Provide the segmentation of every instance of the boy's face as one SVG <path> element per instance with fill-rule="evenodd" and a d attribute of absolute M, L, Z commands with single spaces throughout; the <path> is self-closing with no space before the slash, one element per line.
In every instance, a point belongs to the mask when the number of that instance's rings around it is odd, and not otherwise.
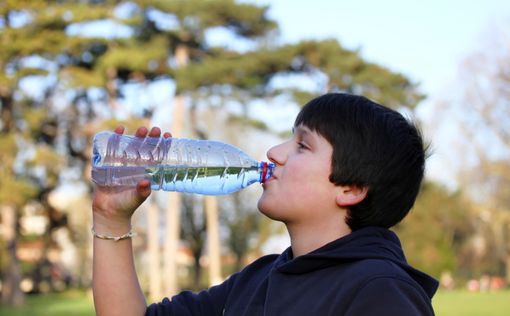
<path fill-rule="evenodd" d="M 294 128 L 294 134 L 291 139 L 270 149 L 267 154 L 268 158 L 277 165 L 272 176 L 264 185 L 264 191 L 258 203 L 259 210 L 267 216 L 273 219 L 282 221 L 287 224 L 295 223 L 318 224 L 322 221 L 330 221 L 339 214 L 335 198 L 338 191 L 336 186 L 328 180 L 331 173 L 331 163 L 333 148 L 327 140 L 317 133 L 312 131 L 305 126 L 301 125 Z"/>

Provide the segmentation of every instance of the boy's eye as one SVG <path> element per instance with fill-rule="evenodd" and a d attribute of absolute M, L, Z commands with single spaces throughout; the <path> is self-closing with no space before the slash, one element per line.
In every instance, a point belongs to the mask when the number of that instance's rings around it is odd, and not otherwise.
<path fill-rule="evenodd" d="M 307 149 L 308 147 L 302 142 L 298 142 L 298 148 L 301 149 Z"/>

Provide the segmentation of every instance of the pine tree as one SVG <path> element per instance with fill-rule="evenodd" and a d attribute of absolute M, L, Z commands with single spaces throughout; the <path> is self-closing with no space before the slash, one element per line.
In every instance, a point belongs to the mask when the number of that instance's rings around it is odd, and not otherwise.
<path fill-rule="evenodd" d="M 0 183 L 0 207 L 2 211 L 3 241 L 6 245 L 5 262 L 3 262 L 3 279 L 2 302 L 11 305 L 20 305 L 25 300 L 19 286 L 21 279 L 20 263 L 16 252 L 21 238 L 19 220 L 25 205 L 32 201 L 37 202 L 48 214 L 49 230 L 59 225 L 55 218 L 60 216 L 49 205 L 47 195 L 57 184 L 58 170 L 61 160 L 53 147 L 55 139 L 55 117 L 48 114 L 48 99 L 52 92 L 53 85 L 48 85 L 42 96 L 38 98 L 22 93 L 21 86 L 23 80 L 48 76 L 50 72 L 33 61 L 56 58 L 57 46 L 64 44 L 59 40 L 60 33 L 50 27 L 38 27 L 44 24 L 36 13 L 44 7 L 44 1 L 20 1 L 7 3 L 1 8 L 0 39 L 2 49 L 0 53 L 0 104 L 1 108 L 0 143 L 3 151 L 0 157 L 0 175 L 3 179 Z M 55 45 L 45 45 L 46 41 L 51 42 Z M 44 247 L 48 246 L 47 238 Z"/>
<path fill-rule="evenodd" d="M 130 112 L 121 123 L 119 119 L 126 111 L 123 89 L 130 84 L 148 85 L 160 79 L 171 79 L 176 85 L 173 120 L 173 136 L 211 137 L 212 130 L 205 129 L 199 108 L 213 104 L 211 96 L 220 97 L 225 104 L 235 101 L 244 108 L 243 113 L 229 112 L 225 121 L 260 129 L 268 127 L 248 116 L 252 100 L 263 98 L 269 102 L 273 96 L 289 94 L 300 104 L 312 96 L 331 90 L 339 90 L 364 94 L 376 100 L 395 107 L 414 107 L 422 97 L 408 79 L 385 68 L 365 61 L 358 52 L 344 49 L 334 40 L 308 41 L 280 46 L 270 43 L 278 25 L 267 17 L 267 7 L 227 0 L 195 1 L 158 1 L 154 0 L 124 1 L 9 1 L 0 10 L 0 63 L 1 167 L 0 199 L 2 208 L 15 210 L 17 215 L 3 218 L 2 224 L 14 228 L 21 209 L 28 201 L 37 201 L 53 216 L 52 225 L 60 225 L 61 216 L 46 199 L 59 183 L 58 170 L 82 170 L 76 180 L 90 182 L 90 141 L 94 133 L 102 129 L 111 129 L 119 123 L 125 124 L 131 130 L 140 125 L 146 125 L 153 114 L 151 110 Z M 165 252 L 168 270 L 175 276 L 175 258 L 181 202 L 174 197 L 173 207 L 167 213 L 167 237 L 174 236 Z M 271 86 L 274 78 L 284 75 L 299 75 L 326 78 L 321 86 L 313 91 L 298 86 L 278 89 Z M 215 46 L 207 41 L 207 31 L 223 28 L 254 47 L 246 51 L 229 47 Z M 92 22 L 96 23 L 109 21 L 128 31 L 122 36 L 92 35 L 80 31 Z M 44 79 L 45 93 L 38 97 L 14 97 L 24 93 L 20 81 L 34 76 Z M 19 144 L 29 144 L 40 158 L 25 161 L 21 169 L 13 168 L 15 158 L 24 149 Z M 216 200 L 206 199 L 208 223 L 217 223 Z M 176 281 L 169 281 L 165 294 L 170 295 L 178 290 Z M 47 176 L 33 175 L 36 169 L 44 169 Z M 18 264 L 13 251 L 10 257 L 14 267 Z M 14 201 L 11 193 L 13 188 L 20 192 Z M 4 218 L 13 218 L 9 225 Z M 33 59 L 41 61 L 34 67 Z M 7 241 L 17 240 L 16 234 Z M 211 232 L 219 229 L 209 227 Z"/>

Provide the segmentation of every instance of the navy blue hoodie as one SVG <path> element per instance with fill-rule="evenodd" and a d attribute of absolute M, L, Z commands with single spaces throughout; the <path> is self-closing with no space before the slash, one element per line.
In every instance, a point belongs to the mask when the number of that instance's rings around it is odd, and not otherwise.
<path fill-rule="evenodd" d="M 264 256 L 248 266 L 242 271 L 233 275 L 222 284 L 196 294 L 189 292 L 183 292 L 175 296 L 170 300 L 166 298 L 159 304 L 153 304 L 148 307 L 146 315 L 230 315 L 234 316 L 269 315 L 279 316 L 288 315 L 378 315 L 434 315 L 431 303 L 431 299 L 438 287 L 438 282 L 429 276 L 407 265 L 398 237 L 391 231 L 383 228 L 369 227 L 361 229 L 328 244 L 308 254 L 293 259 L 290 247 L 280 255 Z"/>

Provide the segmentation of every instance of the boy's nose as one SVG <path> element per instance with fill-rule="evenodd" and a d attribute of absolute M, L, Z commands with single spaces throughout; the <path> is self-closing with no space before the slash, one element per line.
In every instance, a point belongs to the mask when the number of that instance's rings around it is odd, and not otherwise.
<path fill-rule="evenodd" d="M 284 148 L 285 147 L 284 145 L 285 143 L 274 146 L 267 151 L 267 156 L 269 160 L 277 165 L 283 165 L 285 162 L 286 156 Z"/>

